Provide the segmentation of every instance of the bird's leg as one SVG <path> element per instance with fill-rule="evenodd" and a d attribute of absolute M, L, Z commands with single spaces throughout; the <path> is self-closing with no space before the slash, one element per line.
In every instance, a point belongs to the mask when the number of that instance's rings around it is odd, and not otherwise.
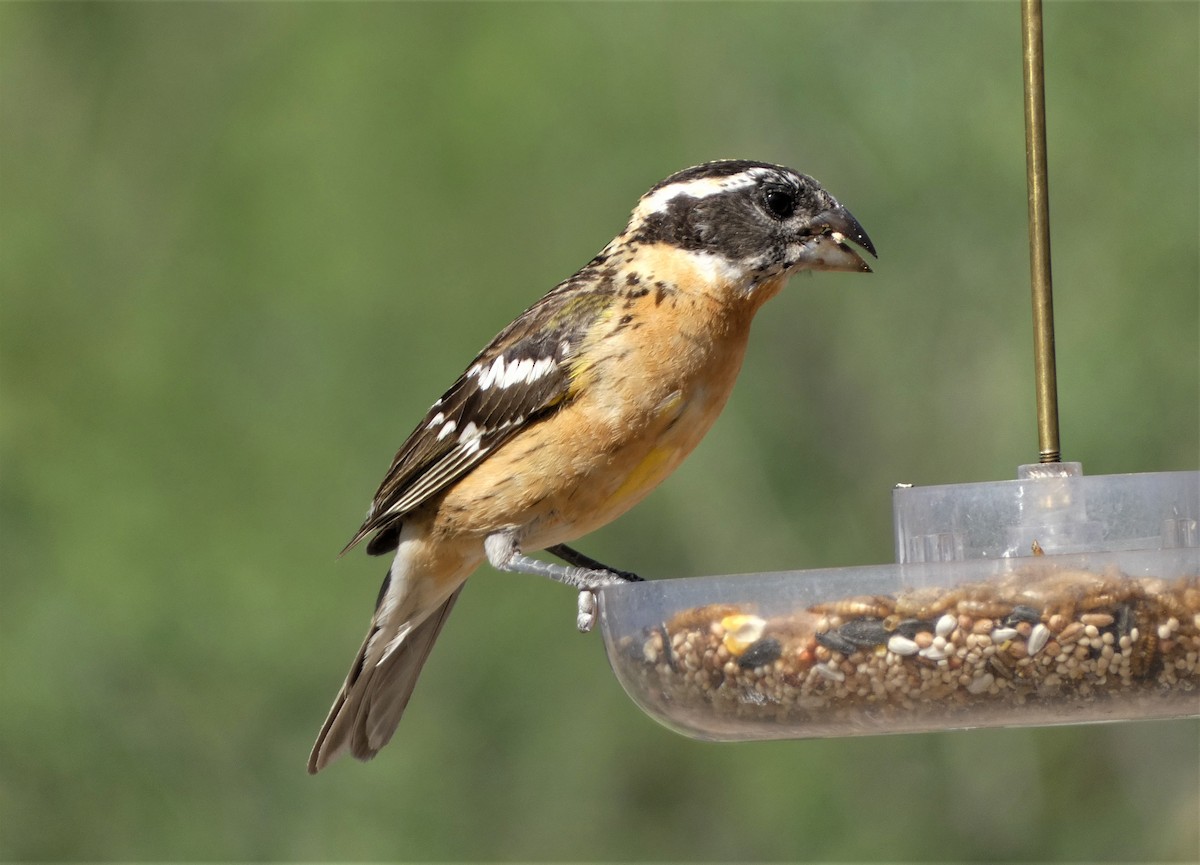
<path fill-rule="evenodd" d="M 632 572 L 622 571 L 609 567 L 564 544 L 547 547 L 546 551 L 572 565 L 609 571 L 616 574 L 629 582 L 639 582 L 643 579 Z M 577 629 L 584 634 L 591 631 L 595 623 L 597 600 L 593 590 L 584 589 L 579 592 L 577 603 Z"/>
<path fill-rule="evenodd" d="M 591 631 L 595 621 L 596 600 L 594 592 L 598 588 L 630 581 L 627 576 L 607 569 L 587 557 L 561 545 L 554 548 L 554 553 L 569 562 L 573 560 L 584 564 L 559 565 L 528 557 L 521 553 L 515 537 L 510 533 L 496 533 L 487 537 L 484 542 L 484 549 L 490 564 L 498 570 L 544 576 L 579 590 L 577 617 L 577 627 L 582 632 Z M 560 552 L 566 549 L 566 557 Z"/>
<path fill-rule="evenodd" d="M 564 544 L 546 547 L 546 551 L 570 565 L 596 570 L 603 570 L 614 574 L 629 582 L 639 582 L 643 579 L 634 573 L 616 569 L 606 565 Z"/>
<path fill-rule="evenodd" d="M 642 578 L 631 572 L 623 571 L 607 566 L 588 556 L 564 544 L 547 547 L 546 551 L 572 565 L 594 569 L 605 570 L 616 574 L 628 582 L 640 582 Z M 595 624 L 597 601 L 595 593 L 591 590 L 584 589 L 579 592 L 577 602 L 577 628 L 582 633 L 590 632 Z"/>
<path fill-rule="evenodd" d="M 634 573 L 611 568 L 564 544 L 547 547 L 546 551 L 561 559 L 569 564 L 588 568 L 605 570 L 616 574 L 629 582 L 639 582 L 643 579 Z M 577 604 L 577 629 L 583 633 L 590 632 L 594 625 L 597 605 L 594 590 L 584 589 L 579 592 Z"/>
<path fill-rule="evenodd" d="M 577 589 L 594 589 L 627 581 L 622 576 L 607 569 L 555 564 L 532 558 L 521 553 L 514 534 L 506 532 L 491 534 L 484 540 L 484 549 L 490 564 L 497 570 L 543 576 Z"/>

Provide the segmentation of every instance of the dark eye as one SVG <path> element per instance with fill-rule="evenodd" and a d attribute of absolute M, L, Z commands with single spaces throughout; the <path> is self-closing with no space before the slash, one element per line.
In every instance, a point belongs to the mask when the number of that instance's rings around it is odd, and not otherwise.
<path fill-rule="evenodd" d="M 764 199 L 767 209 L 776 217 L 780 219 L 787 219 L 795 212 L 796 201 L 792 193 L 785 189 L 777 187 L 767 188 L 764 194 Z"/>

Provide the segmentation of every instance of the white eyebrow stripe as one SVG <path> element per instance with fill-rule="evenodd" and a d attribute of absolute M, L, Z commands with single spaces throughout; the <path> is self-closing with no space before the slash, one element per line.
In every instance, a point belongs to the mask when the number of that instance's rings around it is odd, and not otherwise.
<path fill-rule="evenodd" d="M 703 177 L 681 183 L 672 183 L 644 196 L 637 206 L 635 212 L 642 217 L 664 210 L 671 201 L 680 196 L 686 196 L 697 199 L 755 185 L 770 170 L 756 167 L 723 177 Z"/>

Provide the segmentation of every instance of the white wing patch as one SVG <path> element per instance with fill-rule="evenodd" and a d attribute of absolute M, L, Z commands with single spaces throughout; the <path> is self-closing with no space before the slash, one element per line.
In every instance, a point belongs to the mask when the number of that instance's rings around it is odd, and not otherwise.
<path fill-rule="evenodd" d="M 474 468 L 494 450 L 516 435 L 531 417 L 555 408 L 565 394 L 569 379 L 559 355 L 569 356 L 572 334 L 560 328 L 548 335 L 539 331 L 500 350 L 494 345 L 485 350 L 443 397 L 435 402 L 422 422 L 399 450 L 353 543 L 384 528 L 439 493 Z M 395 534 L 377 534 L 367 551 L 380 554 Z M 527 315 L 540 314 L 543 307 L 535 305 Z"/>
<path fill-rule="evenodd" d="M 528 358 L 507 362 L 504 356 L 500 355 L 487 367 L 477 363 L 467 371 L 467 378 L 477 378 L 477 387 L 483 392 L 493 387 L 507 388 L 520 384 L 529 384 L 543 377 L 552 371 L 555 365 L 555 358 L 547 356 L 538 359 Z"/>

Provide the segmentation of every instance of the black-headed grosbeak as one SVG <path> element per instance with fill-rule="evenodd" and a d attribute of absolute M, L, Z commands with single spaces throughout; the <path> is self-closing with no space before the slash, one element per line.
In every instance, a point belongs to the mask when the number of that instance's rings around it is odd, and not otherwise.
<path fill-rule="evenodd" d="M 371 759 L 392 737 L 426 658 L 468 576 L 485 560 L 499 570 L 545 575 L 581 590 L 581 628 L 585 627 L 591 590 L 635 576 L 604 567 L 564 544 L 609 522 L 643 499 L 693 450 L 723 407 L 741 365 L 753 316 L 798 270 L 870 271 L 849 240 L 875 255 L 872 243 L 855 218 L 813 179 L 782 166 L 733 159 L 694 166 L 670 176 L 642 195 L 625 229 L 583 268 L 530 307 L 485 347 L 401 446 L 348 550 L 370 536 L 367 553 L 395 555 L 379 593 L 370 629 L 312 750 L 307 768 L 314 774 L 347 750 L 358 759 Z M 552 564 L 524 554 L 545 549 L 569 564 Z"/>

